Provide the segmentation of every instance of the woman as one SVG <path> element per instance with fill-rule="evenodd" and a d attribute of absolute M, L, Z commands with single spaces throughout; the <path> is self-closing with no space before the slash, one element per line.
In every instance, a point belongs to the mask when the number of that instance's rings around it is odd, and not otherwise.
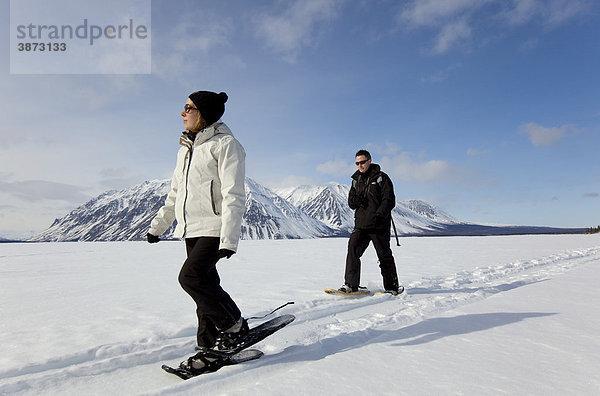
<path fill-rule="evenodd" d="M 202 355 L 205 348 L 224 350 L 231 349 L 248 332 L 248 326 L 238 307 L 221 286 L 216 264 L 223 257 L 229 258 L 236 252 L 241 230 L 241 222 L 245 207 L 245 153 L 243 148 L 220 118 L 224 112 L 224 105 L 228 98 L 224 92 L 199 91 L 190 94 L 181 114 L 186 131 L 181 135 L 176 167 L 173 175 L 171 188 L 164 205 L 153 220 L 147 236 L 149 243 L 158 242 L 161 235 L 177 220 L 175 236 L 185 238 L 187 257 L 179 275 L 180 284 L 196 303 L 198 322 L 197 342 L 201 352 L 181 364 L 189 369 L 201 369 L 209 363 Z"/>

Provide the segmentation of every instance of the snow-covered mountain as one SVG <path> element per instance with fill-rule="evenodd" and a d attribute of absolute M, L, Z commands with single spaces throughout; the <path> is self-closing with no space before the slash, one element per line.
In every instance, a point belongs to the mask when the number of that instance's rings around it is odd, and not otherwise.
<path fill-rule="evenodd" d="M 426 202 L 419 200 L 407 200 L 403 201 L 398 201 L 392 212 L 392 216 L 396 226 L 398 234 L 411 235 L 416 234 L 420 234 L 425 231 L 431 232 L 442 229 L 455 224 L 463 224 L 451 216 L 440 209 Z"/>
<path fill-rule="evenodd" d="M 163 204 L 170 187 L 170 180 L 156 180 L 143 183 L 121 191 L 108 191 L 82 205 L 60 219 L 56 219 L 48 229 L 30 239 L 32 241 L 105 241 L 138 240 L 144 239 L 152 219 Z M 167 231 L 166 235 L 173 235 L 174 225 Z"/>
<path fill-rule="evenodd" d="M 340 235 L 348 235 L 354 227 L 354 211 L 350 209 L 347 202 L 350 186 L 336 183 L 329 183 L 323 186 L 315 186 L 305 185 L 298 187 L 274 190 L 281 196 L 310 215 L 326 224 Z M 398 201 L 392 212 L 393 219 L 399 234 L 418 234 L 424 231 L 432 231 L 460 222 L 440 209 L 421 200 L 408 200 L 406 201 Z"/>
<path fill-rule="evenodd" d="M 274 191 L 247 177 L 245 185 L 247 201 L 242 226 L 242 239 L 279 239 L 312 238 L 349 235 L 354 223 L 354 214 L 347 204 L 349 186 L 333 183 L 322 186 L 304 186 Z M 139 240 L 144 239 L 151 220 L 162 205 L 170 188 L 170 180 L 154 180 L 120 191 L 109 191 L 77 208 L 62 218 L 58 219 L 45 231 L 33 237 L 31 241 L 100 241 Z M 450 224 L 459 223 L 450 216 L 439 209 L 422 201 L 399 201 L 393 212 L 394 220 L 399 234 L 418 234 L 422 232 L 439 230 Z M 161 237 L 165 239 L 172 238 L 174 225 Z"/>
<path fill-rule="evenodd" d="M 323 186 L 316 186 L 304 185 L 297 187 L 279 189 L 275 189 L 276 193 L 288 201 L 314 218 L 319 220 L 328 226 L 332 229 L 342 233 L 350 233 L 353 227 L 354 217 L 354 212 L 349 207 L 347 202 L 350 186 L 343 185 L 335 183 L 329 183 Z"/>
<path fill-rule="evenodd" d="M 320 237 L 331 234 L 333 230 L 323 223 L 303 210 L 250 178 L 246 178 L 246 207 L 242 224 L 242 239 L 277 239 L 310 238 Z"/>

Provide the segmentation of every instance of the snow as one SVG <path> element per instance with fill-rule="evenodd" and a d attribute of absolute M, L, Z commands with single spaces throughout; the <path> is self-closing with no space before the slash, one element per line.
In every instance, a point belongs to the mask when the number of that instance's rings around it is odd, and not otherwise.
<path fill-rule="evenodd" d="M 393 246 L 401 281 L 409 291 L 403 298 L 386 295 L 349 298 L 326 295 L 321 289 L 341 286 L 347 238 L 241 241 L 239 254 L 218 264 L 224 287 L 230 292 L 246 316 L 262 315 L 288 301 L 296 301 L 279 312 L 297 315 L 295 322 L 256 346 L 266 353 L 263 358 L 185 381 L 160 370 L 162 362 L 174 365 L 193 353 L 195 334 L 194 302 L 178 286 L 177 276 L 186 252 L 182 242 L 174 241 L 151 245 L 141 242 L 0 244 L 0 394 L 34 395 L 159 394 L 273 395 L 288 394 L 464 394 L 593 395 L 600 391 L 600 306 L 596 287 L 600 281 L 600 235 L 537 235 L 528 236 L 401 238 L 401 247 Z M 363 261 L 363 284 L 376 291 L 382 285 L 373 247 L 368 248 Z"/>

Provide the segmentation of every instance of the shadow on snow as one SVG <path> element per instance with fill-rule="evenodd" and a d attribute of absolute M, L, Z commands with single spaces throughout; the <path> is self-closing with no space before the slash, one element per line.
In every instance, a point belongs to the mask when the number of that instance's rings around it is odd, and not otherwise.
<path fill-rule="evenodd" d="M 266 356 L 262 366 L 273 363 L 285 363 L 289 362 L 319 360 L 334 354 L 362 347 L 370 344 L 389 343 L 393 346 L 405 346 L 418 345 L 436 341 L 446 337 L 478 332 L 523 321 L 529 319 L 545 317 L 554 315 L 557 313 L 525 312 L 512 313 L 506 312 L 498 313 L 470 314 L 452 317 L 432 318 L 395 330 L 380 330 L 370 329 L 343 334 L 328 339 L 324 339 L 307 346 L 292 345 L 276 355 Z"/>

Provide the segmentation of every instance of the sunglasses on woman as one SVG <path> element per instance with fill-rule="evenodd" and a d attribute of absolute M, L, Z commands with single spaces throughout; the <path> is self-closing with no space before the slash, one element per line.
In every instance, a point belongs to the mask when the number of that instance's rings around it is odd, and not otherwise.
<path fill-rule="evenodd" d="M 185 113 L 189 113 L 193 110 L 198 110 L 197 108 L 193 107 L 188 104 L 185 104 L 184 107 L 184 111 Z"/>

